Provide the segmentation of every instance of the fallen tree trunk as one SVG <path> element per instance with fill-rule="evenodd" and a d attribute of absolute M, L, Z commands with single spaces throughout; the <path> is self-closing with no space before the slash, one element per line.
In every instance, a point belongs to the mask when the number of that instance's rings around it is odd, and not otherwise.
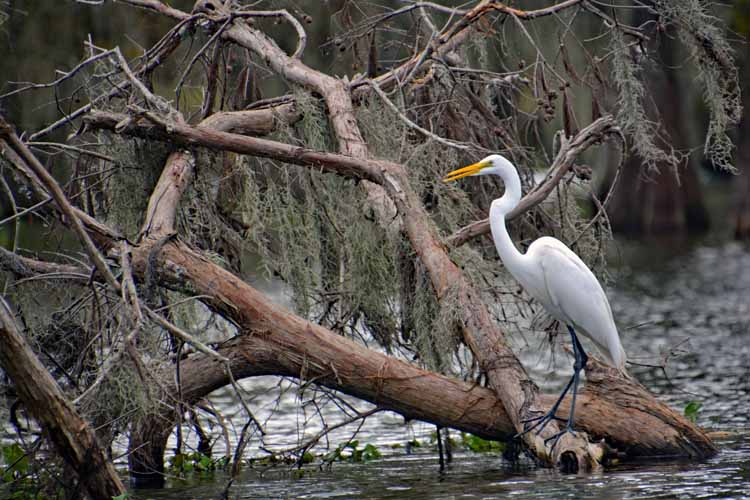
<path fill-rule="evenodd" d="M 326 386 L 403 415 L 406 419 L 417 419 L 475 434 L 484 438 L 504 441 L 514 439 L 515 427 L 503 404 L 492 390 L 423 370 L 413 365 L 373 351 L 295 315 L 274 304 L 253 288 L 180 243 L 169 243 L 161 250 L 159 272 L 165 282 L 189 281 L 199 294 L 213 296 L 205 303 L 238 323 L 243 333 L 222 345 L 218 352 L 229 360 L 234 378 L 268 375 L 288 376 Z M 717 450 L 704 432 L 684 417 L 657 400 L 644 387 L 625 379 L 612 377 L 609 369 L 591 359 L 585 390 L 579 395 L 576 427 L 597 440 L 605 439 L 608 447 L 606 459 L 622 456 L 628 458 L 660 456 L 702 458 L 712 455 Z M 131 470 L 142 476 L 161 472 L 166 441 L 177 419 L 174 413 L 166 411 L 162 416 L 152 418 L 131 434 Z M 192 404 L 229 382 L 225 367 L 213 357 L 196 354 L 181 362 L 181 390 L 186 403 Z M 143 247 L 134 257 L 135 270 L 142 272 L 149 252 Z M 541 395 L 542 409 L 549 409 L 557 397 L 553 395 Z M 570 404 L 566 399 L 557 415 L 566 419 Z"/>
<path fill-rule="evenodd" d="M 234 379 L 266 375 L 285 376 L 313 382 L 364 400 L 402 416 L 468 432 L 486 439 L 507 441 L 513 438 L 515 430 L 506 410 L 494 392 L 487 388 L 434 373 L 369 349 L 296 316 L 271 302 L 251 287 L 182 244 L 176 242 L 165 245 L 161 252 L 159 271 L 161 282 L 182 288 L 186 282 L 200 287 L 195 291 L 214 295 L 210 305 L 246 327 L 241 334 L 221 345 L 216 351 L 228 360 Z M 576 427 L 597 440 L 605 440 L 609 449 L 606 458 L 673 457 L 706 458 L 717 450 L 704 432 L 684 417 L 657 400 L 640 385 L 609 375 L 608 369 L 592 358 L 586 372 L 586 385 L 578 397 Z M 175 409 L 166 405 L 161 413 L 141 422 L 131 433 L 130 458 L 132 472 L 139 477 L 162 478 L 166 441 L 178 421 Z M 181 362 L 181 391 L 186 405 L 195 404 L 213 391 L 230 383 L 225 365 L 212 356 L 196 352 Z M 83 283 L 88 280 L 88 270 L 17 257 L 6 251 L 0 264 L 24 277 L 61 270 L 78 276 Z M 136 269 L 141 275 L 151 248 L 143 245 L 135 254 Z M 160 381 L 169 393 L 176 394 L 178 390 L 171 372 Z M 557 397 L 552 393 L 541 396 L 544 409 L 550 408 Z M 567 419 L 570 400 L 564 400 L 557 415 Z"/>

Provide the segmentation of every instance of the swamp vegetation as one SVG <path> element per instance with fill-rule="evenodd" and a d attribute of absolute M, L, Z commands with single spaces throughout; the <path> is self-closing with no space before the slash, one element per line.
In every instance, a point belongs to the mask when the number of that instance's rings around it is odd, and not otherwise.
<path fill-rule="evenodd" d="M 682 235 L 708 229 L 708 204 L 700 191 L 701 164 L 734 180 L 730 226 L 738 239 L 750 235 L 750 132 L 742 109 L 750 15 L 747 1 L 721 2 L 717 13 L 702 0 L 457 2 L 260 1 L 248 6 L 230 0 L 86 2 L 0 2 L 3 44 L 28 53 L 0 62 L 0 168 L 2 172 L 0 351 L 3 430 L 0 490 L 22 498 L 113 498 L 128 494 L 118 464 L 136 486 L 161 486 L 167 477 L 215 474 L 223 481 L 209 495 L 248 498 L 262 485 L 246 471 L 274 464 L 303 478 L 310 466 L 354 467 L 383 459 L 384 447 L 358 433 L 369 421 L 425 422 L 434 430 L 407 443 L 409 448 L 432 441 L 442 469 L 451 447 L 486 453 L 505 467 L 595 471 L 662 457 L 707 461 L 718 449 L 696 398 L 673 400 L 662 382 L 680 353 L 656 331 L 623 338 L 637 377 L 628 380 L 592 358 L 576 415 L 577 430 L 551 448 L 544 440 L 558 431 L 558 423 L 518 438 L 524 419 L 549 409 L 556 396 L 538 383 L 568 355 L 560 343 L 562 328 L 519 288 L 502 266 L 488 235 L 487 208 L 503 189 L 495 180 L 452 185 L 440 182 L 445 172 L 499 152 L 519 166 L 525 196 L 511 216 L 510 229 L 522 249 L 541 235 L 553 235 L 571 247 L 603 281 L 609 280 L 613 229 L 633 235 Z M 634 294 L 615 294 L 646 317 L 640 320 L 612 302 L 620 326 L 682 320 L 675 300 L 654 311 L 638 305 Z M 652 292 L 670 280 L 641 282 L 634 278 L 624 281 Z M 701 274 L 709 265 L 694 270 L 701 290 L 712 281 Z M 59 38 L 40 33 L 52 24 L 63 28 Z M 690 280 L 678 281 L 673 296 L 692 288 Z M 727 380 L 742 379 L 740 366 L 727 370 Z M 731 397 L 747 404 L 740 386 Z M 742 294 L 731 286 L 715 293 Z M 711 336 L 708 319 L 699 333 Z"/>

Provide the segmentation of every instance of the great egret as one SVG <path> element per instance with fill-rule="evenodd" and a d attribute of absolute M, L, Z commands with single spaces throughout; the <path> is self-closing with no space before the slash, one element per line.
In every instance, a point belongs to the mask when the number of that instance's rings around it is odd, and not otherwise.
<path fill-rule="evenodd" d="M 540 303 L 550 315 L 566 325 L 571 337 L 575 359 L 573 375 L 556 402 L 546 415 L 525 420 L 525 424 L 536 421 L 533 426 L 526 427 L 522 434 L 539 427 L 537 434 L 553 419 L 559 419 L 555 415 L 561 402 L 572 386 L 573 390 L 571 407 L 566 427 L 546 441 L 554 439 L 553 448 L 562 435 L 568 432 L 573 433 L 574 411 L 580 371 L 585 368 L 588 358 L 576 335 L 576 329 L 594 342 L 608 363 L 624 374 L 626 355 L 620 341 L 608 300 L 598 280 L 581 259 L 561 241 L 551 237 L 541 237 L 532 243 L 525 254 L 519 251 L 511 239 L 506 227 L 505 216 L 519 204 L 522 195 L 520 178 L 514 165 L 501 155 L 490 155 L 477 163 L 450 172 L 443 180 L 447 183 L 467 176 L 488 175 L 497 175 L 504 181 L 505 194 L 492 202 L 489 217 L 492 235 L 498 253 L 505 267 L 530 295 Z"/>

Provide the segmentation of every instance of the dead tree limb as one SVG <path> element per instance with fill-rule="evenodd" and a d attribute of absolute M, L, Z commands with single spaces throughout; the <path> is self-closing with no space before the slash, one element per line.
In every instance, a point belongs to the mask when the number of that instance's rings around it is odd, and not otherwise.
<path fill-rule="evenodd" d="M 108 500 L 125 492 L 125 488 L 112 464 L 99 444 L 93 430 L 87 422 L 81 418 L 28 345 L 19 331 L 10 308 L 6 301 L 0 296 L 0 364 L 13 380 L 17 391 L 27 410 L 38 422 L 59 453 L 77 474 L 78 479 L 92 498 Z"/>
<path fill-rule="evenodd" d="M 492 390 L 423 370 L 410 364 L 373 351 L 295 315 L 270 301 L 257 291 L 230 273 L 211 263 L 181 242 L 167 244 L 162 251 L 159 270 L 165 282 L 188 279 L 196 286 L 197 291 L 213 298 L 205 300 L 209 306 L 233 319 L 241 328 L 242 334 L 222 345 L 218 352 L 229 359 L 235 378 L 262 375 L 285 375 L 310 380 L 360 398 L 405 416 L 474 433 L 490 439 L 510 439 L 515 433 L 513 422 Z M 635 456 L 673 454 L 696 457 L 711 455 L 715 449 L 704 433 L 680 415 L 658 401 L 640 386 L 624 379 L 613 379 L 607 368 L 595 362 L 589 372 L 577 426 L 598 438 L 607 438 L 610 445 Z M 182 380 L 185 400 L 193 401 L 226 384 L 226 373 L 214 357 L 196 353 L 183 368 L 185 374 L 191 373 L 189 380 Z M 542 408 L 549 408 L 556 398 L 553 394 L 540 397 Z M 134 255 L 134 268 L 142 268 L 143 261 Z M 645 427 L 632 428 L 632 421 L 648 423 Z M 565 405 L 561 413 L 568 413 Z"/>
<path fill-rule="evenodd" d="M 373 403 L 380 408 L 394 411 L 408 419 L 416 419 L 468 432 L 487 439 L 509 440 L 516 432 L 502 403 L 491 389 L 427 371 L 410 364 L 373 351 L 295 315 L 274 304 L 247 284 L 181 243 L 173 242 L 163 248 L 158 269 L 161 282 L 167 284 L 189 281 L 208 295 L 207 304 L 241 325 L 242 333 L 221 345 L 217 352 L 227 360 L 235 379 L 266 375 L 287 376 L 317 383 Z M 707 457 L 715 452 L 714 446 L 704 433 L 681 415 L 656 400 L 643 387 L 606 375 L 606 368 L 592 360 L 585 389 L 579 396 L 580 413 L 576 421 L 577 428 L 586 431 L 595 439 L 603 439 L 626 459 L 655 456 Z M 135 471 L 144 474 L 162 470 L 166 440 L 177 421 L 174 410 L 165 405 L 164 411 L 135 428 L 131 442 L 131 464 Z M 196 403 L 211 392 L 230 383 L 225 366 L 215 355 L 195 353 L 182 362 L 182 391 L 185 404 Z M 149 249 L 143 246 L 134 255 L 135 273 L 142 275 Z M 26 258 L 27 269 L 40 272 L 49 268 L 48 264 Z M 173 376 L 167 374 L 162 382 L 169 393 L 176 393 Z M 542 405 L 546 410 L 555 402 L 556 395 L 541 395 Z M 566 419 L 570 401 L 564 401 L 558 416 Z"/>

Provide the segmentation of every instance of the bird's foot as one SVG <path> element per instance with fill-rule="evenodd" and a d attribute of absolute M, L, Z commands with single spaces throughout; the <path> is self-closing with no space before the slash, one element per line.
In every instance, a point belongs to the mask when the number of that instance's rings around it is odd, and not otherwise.
<path fill-rule="evenodd" d="M 536 417 L 532 417 L 521 421 L 524 425 L 524 430 L 514 436 L 517 438 L 522 436 L 538 428 L 536 434 L 539 435 L 549 422 L 553 420 L 564 422 L 566 420 L 556 416 L 554 412 L 548 412 L 550 413 Z M 532 422 L 537 422 L 533 425 L 529 426 L 525 425 Z"/>
<path fill-rule="evenodd" d="M 573 436 L 577 436 L 570 422 L 568 422 L 564 428 L 552 436 L 544 440 L 545 446 L 552 440 L 552 444 L 550 447 L 550 451 L 554 450 L 555 447 L 559 441 L 562 436 L 569 433 Z"/>

